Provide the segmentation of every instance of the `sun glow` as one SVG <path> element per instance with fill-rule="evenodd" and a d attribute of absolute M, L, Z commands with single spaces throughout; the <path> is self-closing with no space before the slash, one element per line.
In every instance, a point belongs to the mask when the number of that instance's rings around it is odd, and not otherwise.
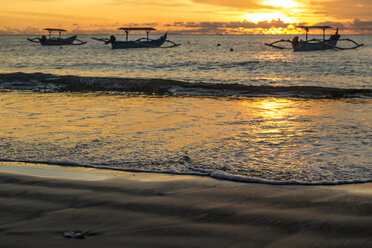
<path fill-rule="evenodd" d="M 262 4 L 265 5 L 277 7 L 290 8 L 295 8 L 300 6 L 301 5 L 297 2 L 292 0 L 265 0 L 267 1 L 263 1 Z"/>
<path fill-rule="evenodd" d="M 264 13 L 246 14 L 244 15 L 244 19 L 256 23 L 264 21 L 278 20 L 279 19 L 284 22 L 289 23 L 293 23 L 297 21 L 293 18 L 289 17 L 282 13 L 278 12 L 273 12 L 275 13 Z"/>

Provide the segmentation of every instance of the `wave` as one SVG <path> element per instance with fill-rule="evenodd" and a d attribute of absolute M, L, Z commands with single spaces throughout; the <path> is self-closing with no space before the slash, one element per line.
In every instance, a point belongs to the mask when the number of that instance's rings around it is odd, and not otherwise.
<path fill-rule="evenodd" d="M 112 167 L 106 166 L 95 165 L 86 163 L 71 161 L 47 160 L 48 161 L 34 160 L 3 159 L 0 159 L 0 163 L 1 162 L 39 164 L 52 165 L 66 167 L 76 167 L 87 168 L 116 171 L 126 172 L 141 173 L 157 173 L 161 174 L 184 175 L 199 176 L 210 177 L 215 179 L 233 181 L 233 182 L 252 183 L 274 185 L 290 185 L 313 186 L 327 185 L 328 186 L 334 185 L 357 184 L 368 183 L 372 182 L 372 178 L 366 179 L 347 180 L 331 181 L 313 181 L 313 182 L 293 180 L 281 181 L 270 180 L 261 178 L 244 176 L 231 174 L 216 170 L 209 170 L 197 168 L 188 168 L 191 170 L 196 172 L 178 172 L 170 170 L 163 170 L 159 171 L 155 170 L 133 169 Z M 179 163 L 184 164 L 187 168 L 189 165 L 187 155 L 186 157 L 180 159 Z"/>
<path fill-rule="evenodd" d="M 147 79 L 125 78 L 97 77 L 67 76 L 39 73 L 19 73 L 10 73 L 0 74 L 0 89 L 5 90 L 23 90 L 39 92 L 103 92 L 130 93 L 177 96 L 206 96 L 227 97 L 231 96 L 242 97 L 286 97 L 301 98 L 324 99 L 355 98 L 372 98 L 372 89 L 350 89 L 310 86 L 257 86 L 237 84 L 192 83 L 180 81 L 164 79 Z"/>

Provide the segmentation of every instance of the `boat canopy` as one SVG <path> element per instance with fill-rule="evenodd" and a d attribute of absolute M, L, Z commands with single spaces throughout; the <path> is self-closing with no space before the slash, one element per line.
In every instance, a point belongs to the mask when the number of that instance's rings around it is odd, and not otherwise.
<path fill-rule="evenodd" d="M 308 33 L 309 29 L 322 29 L 323 31 L 323 42 L 325 39 L 325 30 L 328 29 L 333 28 L 330 26 L 297 26 L 295 27 L 305 29 L 306 33 L 306 41 L 308 41 Z"/>
<path fill-rule="evenodd" d="M 310 29 L 328 29 L 333 27 L 330 26 L 296 26 L 297 28 Z"/>
<path fill-rule="evenodd" d="M 124 30 L 126 34 L 126 41 L 128 41 L 128 35 L 130 31 L 135 30 L 142 30 L 146 31 L 147 35 L 147 40 L 149 40 L 149 32 L 153 30 L 157 30 L 155 28 L 149 27 L 121 27 L 123 28 L 118 28 L 118 30 Z"/>
<path fill-rule="evenodd" d="M 121 30 L 128 31 L 128 32 L 134 30 L 142 30 L 147 31 L 156 30 L 155 28 L 149 27 L 122 27 L 117 29 Z"/>
<path fill-rule="evenodd" d="M 45 28 L 43 29 L 49 32 L 49 38 L 51 38 L 51 33 L 55 31 L 59 33 L 58 37 L 61 38 L 61 34 L 62 32 L 66 32 L 68 30 L 62 29 L 49 28 Z"/>
<path fill-rule="evenodd" d="M 61 29 L 47 28 L 43 29 L 46 30 L 50 32 L 56 31 L 59 32 L 64 32 L 68 30 Z"/>

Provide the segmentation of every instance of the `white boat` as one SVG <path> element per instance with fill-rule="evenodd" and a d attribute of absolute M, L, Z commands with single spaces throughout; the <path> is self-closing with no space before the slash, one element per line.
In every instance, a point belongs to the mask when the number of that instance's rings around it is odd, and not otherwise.
<path fill-rule="evenodd" d="M 306 32 L 306 36 L 305 40 L 300 39 L 297 35 L 291 40 L 281 40 L 275 41 L 271 43 L 265 43 L 265 45 L 276 48 L 280 49 L 284 49 L 287 47 L 278 46 L 277 44 L 282 42 L 286 42 L 291 44 L 294 51 L 312 51 L 321 50 L 338 49 L 340 50 L 355 49 L 364 45 L 360 44 L 350 39 L 340 39 L 340 34 L 339 36 L 337 27 L 335 34 L 331 35 L 327 40 L 325 34 L 325 30 L 333 27 L 327 26 L 297 26 L 297 28 L 303 28 Z M 315 39 L 315 38 L 308 40 L 308 33 L 310 29 L 323 29 L 323 39 Z M 348 41 L 354 43 L 354 46 L 346 48 L 337 46 L 338 41 Z"/>

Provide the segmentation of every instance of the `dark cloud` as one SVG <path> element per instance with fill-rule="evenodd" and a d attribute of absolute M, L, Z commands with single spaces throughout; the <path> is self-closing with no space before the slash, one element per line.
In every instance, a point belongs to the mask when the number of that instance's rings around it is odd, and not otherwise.
<path fill-rule="evenodd" d="M 320 22 L 313 25 L 316 26 L 330 26 L 336 28 L 340 28 L 340 29 L 345 27 L 345 23 L 337 22 L 327 21 L 329 22 Z M 305 24 L 303 25 L 307 25 L 309 24 Z"/>
<path fill-rule="evenodd" d="M 191 33 L 198 34 L 214 34 L 237 33 L 253 33 L 257 31 L 264 31 L 273 28 L 293 28 L 294 24 L 287 23 L 279 19 L 275 20 L 267 21 L 263 21 L 256 23 L 247 21 L 227 22 L 175 22 L 172 24 L 168 24 L 163 27 L 171 29 L 173 33 L 187 34 Z M 355 19 L 350 22 L 320 22 L 312 25 L 324 25 L 331 26 L 335 28 L 337 27 L 341 30 L 346 30 L 350 32 L 359 33 L 372 33 L 372 21 L 363 21 L 359 19 Z M 296 26 L 306 25 L 310 25 L 307 23 L 297 23 Z"/>
<path fill-rule="evenodd" d="M 372 21 L 363 21 L 357 18 L 350 22 L 321 22 L 314 25 L 326 25 L 339 28 L 341 30 L 347 30 L 352 32 L 361 33 L 368 33 L 372 32 Z"/>
<path fill-rule="evenodd" d="M 170 28 L 173 27 L 177 28 L 176 33 L 196 33 L 209 34 L 232 33 L 240 33 L 245 32 L 250 33 L 249 29 L 259 29 L 282 28 L 286 28 L 291 24 L 283 22 L 279 19 L 275 20 L 269 21 L 263 21 L 256 23 L 247 21 L 227 22 L 176 22 L 172 24 L 166 26 Z"/>
<path fill-rule="evenodd" d="M 363 31 L 368 31 L 372 32 L 372 21 L 362 21 L 358 19 L 354 19 L 352 23 L 351 24 L 351 28 L 352 30 Z"/>

